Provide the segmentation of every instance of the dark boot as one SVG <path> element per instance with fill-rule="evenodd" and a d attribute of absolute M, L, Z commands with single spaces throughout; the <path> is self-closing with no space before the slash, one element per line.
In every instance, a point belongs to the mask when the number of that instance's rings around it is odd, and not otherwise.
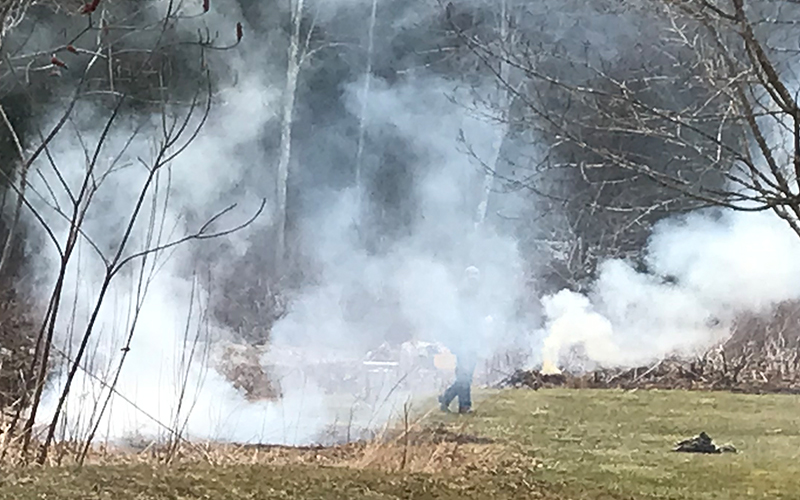
<path fill-rule="evenodd" d="M 473 355 L 459 357 L 456 369 L 456 380 L 453 385 L 455 394 L 459 401 L 459 413 L 471 413 L 472 402 L 471 397 L 471 385 L 476 364 Z"/>
<path fill-rule="evenodd" d="M 457 395 L 459 406 L 459 413 L 470 413 L 472 405 L 470 379 L 458 381 L 457 384 Z"/>
<path fill-rule="evenodd" d="M 440 406 L 440 410 L 444 412 L 449 412 L 449 407 L 452 401 L 457 397 L 459 390 L 457 384 L 452 384 L 438 399 Z"/>

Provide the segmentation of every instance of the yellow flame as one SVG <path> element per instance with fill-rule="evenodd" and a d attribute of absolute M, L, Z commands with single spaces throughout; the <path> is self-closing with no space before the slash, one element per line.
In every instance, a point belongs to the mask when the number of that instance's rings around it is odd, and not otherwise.
<path fill-rule="evenodd" d="M 561 370 L 552 362 L 548 360 L 544 360 L 542 366 L 541 373 L 547 375 L 562 374 Z"/>

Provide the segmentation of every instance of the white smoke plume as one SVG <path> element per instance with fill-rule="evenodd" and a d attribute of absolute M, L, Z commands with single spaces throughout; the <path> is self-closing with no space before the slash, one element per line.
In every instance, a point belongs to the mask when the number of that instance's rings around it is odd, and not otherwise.
<path fill-rule="evenodd" d="M 389 126 L 409 144 L 408 154 L 417 159 L 413 169 L 421 174 L 413 190 L 418 212 L 407 235 L 394 243 L 388 252 L 369 252 L 358 239 L 354 223 L 361 224 L 357 193 L 352 189 L 339 194 L 321 216 L 303 222 L 306 247 L 315 249 L 313 257 L 322 267 L 320 283 L 294 298 L 289 314 L 273 328 L 271 339 L 274 350 L 283 347 L 301 348 L 320 357 L 332 357 L 331 350 L 358 357 L 382 341 L 416 341 L 440 343 L 448 347 L 465 343 L 475 345 L 485 360 L 515 341 L 513 332 L 526 330 L 518 310 L 524 293 L 522 259 L 513 238 L 475 229 L 474 215 L 478 197 L 469 195 L 481 172 L 460 148 L 460 130 L 479 155 L 489 155 L 495 131 L 492 123 L 482 120 L 447 97 L 456 92 L 453 82 L 435 78 L 426 78 L 390 87 L 377 80 L 367 101 L 367 126 L 377 128 Z M 415 373 L 401 370 L 393 374 L 394 381 L 385 386 L 386 394 L 378 398 L 397 411 L 408 398 L 427 396 L 442 388 L 432 379 L 407 382 Z M 475 265 L 480 271 L 480 302 L 485 308 L 474 313 L 483 321 L 490 315 L 492 320 L 479 325 L 465 317 L 459 293 L 464 269 Z M 352 108 L 361 109 L 358 83 L 352 86 Z"/>
<path fill-rule="evenodd" d="M 570 348 L 583 345 L 585 356 L 595 364 L 606 366 L 628 366 L 649 362 L 669 354 L 692 354 L 724 338 L 735 315 L 744 312 L 764 312 L 777 303 L 800 298 L 800 265 L 794 257 L 800 250 L 800 241 L 787 224 L 772 213 L 725 212 L 720 217 L 699 213 L 665 220 L 656 225 L 646 249 L 646 262 L 651 273 L 638 272 L 624 261 L 612 260 L 601 264 L 598 278 L 586 296 L 565 290 L 542 299 L 547 319 L 543 357 L 549 364 L 555 364 L 567 354 Z"/>
<path fill-rule="evenodd" d="M 406 365 L 386 370 L 361 364 L 384 341 L 468 342 L 478 347 L 483 359 L 518 345 L 535 326 L 525 282 L 525 266 L 516 238 L 487 226 L 476 229 L 475 218 L 484 172 L 463 148 L 467 143 L 479 159 L 493 159 L 499 124 L 457 103 L 471 102 L 474 82 L 454 81 L 419 68 L 411 75 L 373 78 L 368 96 L 358 79 L 333 90 L 344 93 L 341 115 L 305 130 L 297 127 L 292 169 L 300 176 L 306 208 L 296 223 L 303 254 L 313 264 L 306 285 L 291 296 L 289 311 L 273 328 L 262 361 L 283 393 L 281 400 L 250 402 L 213 368 L 217 346 L 235 336 L 210 320 L 207 307 L 217 292 L 195 278 L 190 248 L 182 247 L 158 263 L 114 398 L 97 436 L 114 440 L 140 435 L 147 438 L 169 436 L 164 426 L 181 429 L 187 438 L 301 444 L 318 441 L 330 425 L 345 426 L 355 435 L 383 426 L 409 399 L 433 395 L 453 374 L 420 378 Z M 770 214 L 709 216 L 697 214 L 658 224 L 645 251 L 652 274 L 639 273 L 622 260 L 602 264 L 598 279 L 586 296 L 564 291 L 542 299 L 546 321 L 543 344 L 530 349 L 554 364 L 579 344 L 592 363 L 629 366 L 673 352 L 691 352 L 721 337 L 735 312 L 767 307 L 777 301 L 800 296 L 800 264 L 795 264 L 797 237 Z M 268 197 L 268 210 L 247 232 L 263 231 L 271 225 L 274 155 L 261 143 L 279 120 L 284 78 L 281 65 L 270 57 L 286 48 L 278 13 L 264 12 L 275 27 L 259 32 L 245 21 L 246 37 L 240 53 L 227 52 L 210 62 L 230 70 L 203 133 L 174 164 L 164 227 L 170 239 L 179 238 L 205 218 L 235 201 L 240 205 L 224 221 L 240 222 L 257 209 L 260 198 Z M 115 281 L 100 317 L 84 373 L 80 372 L 67 405 L 66 428 L 73 434 L 85 433 L 86 420 L 106 389 L 102 383 L 121 356 L 131 321 L 130 305 L 136 295 L 134 267 Z M 363 117 L 368 136 L 397 144 L 412 186 L 380 186 L 367 175 L 359 192 L 349 178 L 351 155 L 337 167 L 335 187 L 314 185 L 322 170 L 313 162 L 351 145 L 356 138 L 345 130 Z M 153 138 L 144 133 L 125 155 L 129 163 L 104 185 L 87 218 L 85 230 L 103 247 L 114 243 L 145 174 L 135 159 L 149 156 Z M 72 354 L 99 285 L 102 269 L 88 245 L 81 245 L 80 267 L 71 267 L 56 342 L 61 350 Z M 370 204 L 372 191 L 400 191 L 403 223 L 392 235 L 369 234 L 380 209 Z M 64 131 L 52 145 L 52 154 L 72 184 L 80 181 L 85 160 L 74 136 Z M 397 15 L 382 25 L 407 28 L 440 11 L 430 6 L 418 9 L 393 1 L 379 15 Z M 470 265 L 480 269 L 479 309 L 465 313 L 459 294 L 463 270 Z M 233 2 L 212 2 L 211 30 L 232 34 L 236 22 L 245 17 Z M 337 15 L 338 9 L 361 9 L 371 2 L 326 2 L 318 22 L 348 24 Z M 48 423 L 65 374 L 58 373 L 47 393 L 39 421 Z M 135 120 L 131 118 L 108 137 L 110 155 L 119 151 Z M 52 252 L 38 256 L 39 275 L 51 287 L 56 261 Z M 245 254 L 251 241 L 237 233 L 224 241 L 234 257 Z M 83 134 L 96 140 L 92 109 L 81 109 Z M 509 193 L 492 198 L 504 208 L 524 206 Z M 376 60 L 397 48 L 378 36 Z M 380 166 L 386 160 L 366 147 L 363 163 Z M 62 239 L 66 227 L 51 214 L 48 218 Z M 342 376 L 332 367 L 340 362 L 357 368 Z M 39 166 L 51 186 L 59 185 L 44 163 Z M 331 93 L 331 84 L 319 77 L 311 83 Z M 208 263 L 212 271 L 227 265 L 225 260 Z M 327 386 L 338 384 L 346 389 L 330 395 Z M 141 225 L 136 232 L 139 245 L 148 227 Z M 37 180 L 37 191 L 48 189 Z"/>
<path fill-rule="evenodd" d="M 178 247 L 155 255 L 145 270 L 147 286 L 132 341 L 116 391 L 98 429 L 98 439 L 118 439 L 131 436 L 168 437 L 174 426 L 191 438 L 239 440 L 243 441 L 309 439 L 305 429 L 294 428 L 289 436 L 285 416 L 295 414 L 300 403 L 291 394 L 279 404 L 250 404 L 211 366 L 209 342 L 226 338 L 227 334 L 212 327 L 207 316 L 208 296 L 184 264 L 192 258 L 188 247 Z M 146 199 L 146 206 L 157 203 L 156 227 L 163 229 L 162 239 L 148 246 L 179 239 L 195 229 L 185 216 L 192 213 L 202 221 L 234 200 L 240 206 L 222 224 L 236 225 L 256 211 L 259 199 L 251 192 L 240 190 L 232 200 L 225 197 L 242 179 L 244 165 L 231 165 L 230 159 L 249 147 L 248 160 L 258 161 L 258 150 L 251 148 L 260 124 L 270 119 L 268 93 L 251 81 L 222 92 L 223 105 L 213 111 L 211 119 L 193 145 L 171 165 L 169 186 Z M 72 387 L 65 411 L 68 431 L 84 438 L 89 420 L 100 409 L 133 323 L 139 265 L 133 263 L 114 280 L 100 313 L 84 365 Z M 89 208 L 83 230 L 107 254 L 115 248 L 149 171 L 136 163 L 137 158 L 150 159 L 152 152 L 148 147 L 152 138 L 144 131 L 126 150 L 116 171 L 107 177 Z M 67 355 L 74 353 L 100 289 L 104 268 L 89 245 L 81 241 L 76 258 L 68 271 L 56 333 L 56 348 Z M 69 128 L 51 144 L 51 154 L 67 184 L 76 192 L 84 177 L 86 161 Z M 132 131 L 132 125 L 123 119 L 113 128 L 102 149 L 109 155 L 118 155 Z M 45 394 L 40 416 L 43 425 L 51 419 L 66 373 L 62 370 Z M 53 251 L 43 253 L 35 262 L 50 288 L 55 281 L 59 260 Z M 66 226 L 39 197 L 31 202 L 43 214 L 61 242 L 65 240 Z M 126 254 L 145 249 L 150 212 L 146 210 L 135 227 L 133 241 Z M 38 193 L 47 193 L 45 183 L 58 187 L 56 176 L 45 162 L 39 162 L 41 177 L 32 184 Z M 79 108 L 76 123 L 86 126 L 81 118 L 96 116 L 92 108 Z M 159 130 L 156 116 L 144 130 Z M 252 104 L 260 98 L 264 106 L 255 114 Z M 67 201 L 65 193 L 55 191 L 63 207 Z M 302 403 L 307 408 L 314 406 L 313 396 Z M 235 234 L 229 242 L 241 245 Z M 51 290 L 42 288 L 42 296 L 47 297 Z"/>
<path fill-rule="evenodd" d="M 75 379 L 64 409 L 63 438 L 86 438 L 110 392 L 108 388 L 132 330 L 137 299 L 144 296 L 132 340 L 115 392 L 98 425 L 96 439 L 117 441 L 138 437 L 146 439 L 172 438 L 176 430 L 189 439 L 216 439 L 249 442 L 305 443 L 315 439 L 328 417 L 312 389 L 288 393 L 278 402 L 250 402 L 215 369 L 218 342 L 228 340 L 231 335 L 211 322 L 208 309 L 212 290 L 204 290 L 197 276 L 225 263 L 213 262 L 192 270 L 194 242 L 153 255 L 144 270 L 146 291 L 138 289 L 139 262 L 132 263 L 112 283 L 100 311 L 82 368 Z M 280 86 L 261 65 L 246 64 L 257 51 L 227 52 L 210 62 L 230 71 L 214 101 L 209 119 L 189 148 L 175 159 L 159 180 L 159 188 L 144 200 L 146 209 L 134 228 L 132 242 L 125 255 L 146 248 L 151 207 L 155 207 L 154 231 L 160 239 L 150 246 L 177 240 L 196 230 L 208 218 L 233 203 L 238 205 L 214 226 L 219 229 L 238 225 L 256 212 L 272 177 L 257 173 L 272 162 L 259 145 L 264 126 L 276 117 Z M 117 245 L 149 171 L 138 161 L 151 162 L 160 136 L 160 116 L 118 118 L 107 137 L 101 138 L 102 121 L 109 113 L 79 102 L 72 120 L 49 146 L 49 153 L 65 183 L 76 193 L 84 178 L 88 159 L 83 151 L 103 142 L 97 173 L 105 171 L 119 154 L 114 170 L 99 182 L 101 186 L 88 209 L 83 232 L 108 255 Z M 98 295 L 105 268 L 89 244 L 80 239 L 76 256 L 68 270 L 55 337 L 56 361 L 74 355 Z M 32 180 L 31 201 L 61 242 L 66 240 L 67 223 L 50 208 L 55 203 L 69 207 L 68 198 L 48 160 L 43 157 L 34 167 L 38 173 Z M 59 258 L 47 240 L 33 262 L 43 299 L 49 297 L 58 272 Z M 70 365 L 63 363 L 44 394 L 37 421 L 42 425 L 50 423 Z M 235 23 L 243 17 L 231 3 L 209 14 L 213 26 L 233 39 Z M 238 233 L 225 238 L 230 252 L 241 254 L 246 248 L 246 240 Z M 266 212 L 249 229 L 262 228 L 271 221 Z M 128 145 L 128 140 L 143 119 L 146 124 Z M 52 119 L 43 121 L 50 126 L 60 117 L 57 105 Z M 38 229 L 38 223 L 30 217 L 28 225 Z"/>
<path fill-rule="evenodd" d="M 454 82 L 423 75 L 399 86 L 376 80 L 367 101 L 366 125 L 372 129 L 389 128 L 407 143 L 416 180 L 410 192 L 417 202 L 407 234 L 382 253 L 367 251 L 356 233 L 364 224 L 354 188 L 328 192 L 315 214 L 300 221 L 300 237 L 321 271 L 316 283 L 293 297 L 288 315 L 273 327 L 270 345 L 262 360 L 281 389 L 281 400 L 250 402 L 214 369 L 216 347 L 233 335 L 210 320 L 207 308 L 215 291 L 204 289 L 195 275 L 208 269 L 192 269 L 192 244 L 162 253 L 153 267 L 129 351 L 125 347 L 133 319 L 139 269 L 135 263 L 113 282 L 100 312 L 86 358 L 66 401 L 62 437 L 85 438 L 108 394 L 107 386 L 122 355 L 128 353 L 120 378 L 99 425 L 96 439 L 118 441 L 140 436 L 146 439 L 167 438 L 177 429 L 187 438 L 294 444 L 314 443 L 329 426 L 346 424 L 358 432 L 381 427 L 410 398 L 429 395 L 441 381 L 424 380 L 400 384 L 410 373 L 396 372 L 385 376 L 368 402 L 355 393 L 331 396 L 299 366 L 321 362 L 316 375 L 333 379 L 324 364 L 338 359 L 360 363 L 367 351 L 385 339 L 414 339 L 448 344 L 471 341 L 480 346 L 486 358 L 510 342 L 509 331 L 525 331 L 518 312 L 523 292 L 523 265 L 514 239 L 488 230 L 475 231 L 474 215 L 482 172 L 460 147 L 460 130 L 479 156 L 490 157 L 491 141 L 497 135 L 494 125 L 448 99 L 456 91 Z M 236 225 L 256 211 L 261 197 L 271 195 L 271 173 L 275 159 L 262 150 L 260 133 L 278 117 L 282 76 L 259 61 L 260 50 L 250 49 L 224 62 L 233 72 L 230 85 L 223 89 L 201 134 L 171 167 L 169 185 L 145 201 L 163 215 L 163 241 L 178 239 L 233 201 L 240 205 L 217 225 Z M 104 251 L 115 248 L 147 173 L 137 160 L 151 158 L 159 120 L 156 115 L 132 144 L 125 146 L 138 118 L 119 120 L 108 136 L 101 157 L 111 157 L 124 150 L 118 169 L 104 181 L 87 215 L 84 231 Z M 104 268 L 88 244 L 82 242 L 68 273 L 55 336 L 57 352 L 73 356 L 99 290 Z M 99 139 L 96 108 L 80 105 L 72 124 L 55 138 L 49 149 L 68 185 L 74 189 L 84 178 L 86 159 L 75 129 L 92 148 Z M 462 271 L 472 264 L 481 271 L 481 317 L 492 315 L 486 329 L 462 317 L 458 296 Z M 62 365 L 45 392 L 38 423 L 48 424 L 53 414 L 67 374 Z M 51 248 L 33 259 L 47 298 L 58 268 L 58 259 Z M 68 227 L 39 197 L 31 200 L 62 242 Z M 48 187 L 60 182 L 43 158 L 32 186 L 47 199 Z M 215 4 L 213 19 L 222 32 L 233 33 L 236 8 L 221 15 Z M 146 215 L 135 227 L 132 251 L 141 250 L 149 230 Z M 359 114 L 361 106 L 358 81 L 348 91 L 350 112 Z M 239 255 L 247 248 L 246 238 L 237 234 L 227 237 L 227 244 Z M 268 212 L 247 230 L 262 230 L 271 224 Z M 361 367 L 359 376 L 381 377 Z M 55 193 L 60 203 L 66 202 L 66 193 Z M 297 348 L 301 360 L 289 357 Z"/>

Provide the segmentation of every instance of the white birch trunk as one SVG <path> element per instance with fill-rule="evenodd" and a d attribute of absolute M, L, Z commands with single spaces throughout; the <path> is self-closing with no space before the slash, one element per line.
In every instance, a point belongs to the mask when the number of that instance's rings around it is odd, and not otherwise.
<path fill-rule="evenodd" d="M 504 61 L 500 60 L 499 74 L 502 81 L 498 88 L 498 117 L 500 121 L 499 129 L 492 146 L 491 158 L 486 162 L 487 168 L 484 174 L 483 184 L 477 209 L 475 224 L 476 229 L 481 228 L 486 220 L 488 205 L 495 183 L 495 174 L 500 157 L 502 145 L 509 128 L 509 113 L 510 99 L 509 92 L 505 87 L 509 82 L 509 67 Z M 508 23 L 507 0 L 501 0 L 500 39 L 503 44 L 507 43 L 508 35 Z"/>
<path fill-rule="evenodd" d="M 292 150 L 291 142 L 292 138 L 293 114 L 296 98 L 297 84 L 301 61 L 300 46 L 300 28 L 304 4 L 304 0 L 291 0 L 292 32 L 288 49 L 288 58 L 285 89 L 282 98 L 283 102 L 280 145 L 280 155 L 278 165 L 276 183 L 276 257 L 275 268 L 280 269 L 284 261 L 286 248 L 287 191 Z"/>
<path fill-rule="evenodd" d="M 367 61 L 364 78 L 364 87 L 362 93 L 362 101 L 355 167 L 355 183 L 357 202 L 357 208 L 360 216 L 361 202 L 363 194 L 362 183 L 362 161 L 365 137 L 366 117 L 368 105 L 368 100 L 371 86 L 374 45 L 374 31 L 377 13 L 377 0 L 372 0 L 372 7 L 368 31 Z"/>

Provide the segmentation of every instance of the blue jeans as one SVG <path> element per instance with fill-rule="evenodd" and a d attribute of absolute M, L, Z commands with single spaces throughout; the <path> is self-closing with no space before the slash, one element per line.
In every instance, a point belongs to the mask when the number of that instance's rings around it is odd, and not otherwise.
<path fill-rule="evenodd" d="M 477 361 L 473 355 L 459 355 L 456 360 L 455 379 L 454 383 L 447 389 L 441 397 L 440 401 L 443 407 L 448 407 L 454 399 L 458 398 L 459 402 L 459 411 L 468 410 L 472 407 L 471 394 L 471 386 Z"/>

